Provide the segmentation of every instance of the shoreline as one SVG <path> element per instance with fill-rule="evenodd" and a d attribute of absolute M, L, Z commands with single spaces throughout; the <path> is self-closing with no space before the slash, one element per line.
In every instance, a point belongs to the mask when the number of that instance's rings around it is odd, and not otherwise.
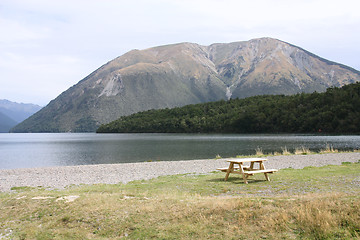
<path fill-rule="evenodd" d="M 111 164 L 89 165 L 67 166 L 17 169 L 8 169 L 0 170 L 0 192 L 10 192 L 12 187 L 42 187 L 54 189 L 62 189 L 70 185 L 91 184 L 111 184 L 126 183 L 136 180 L 146 180 L 166 175 L 186 174 L 190 173 L 199 174 L 205 174 L 214 171 L 220 167 L 227 167 L 228 163 L 223 159 L 203 159 L 199 160 L 168 161 L 154 162 L 145 162 L 129 163 Z M 343 162 L 358 162 L 360 159 L 360 152 L 347 152 L 343 153 L 332 153 L 320 154 L 298 155 L 289 155 L 271 156 L 265 157 L 269 160 L 265 164 L 266 168 L 274 168 L 278 169 L 289 168 L 301 169 L 308 166 L 318 167 L 328 165 L 339 165 Z"/>

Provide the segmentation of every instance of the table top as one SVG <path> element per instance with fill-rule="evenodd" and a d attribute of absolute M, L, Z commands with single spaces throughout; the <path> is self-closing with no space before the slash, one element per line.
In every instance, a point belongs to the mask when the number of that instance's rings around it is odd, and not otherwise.
<path fill-rule="evenodd" d="M 261 162 L 269 160 L 265 158 L 229 158 L 225 160 L 228 162 L 238 163 L 253 162 Z"/>

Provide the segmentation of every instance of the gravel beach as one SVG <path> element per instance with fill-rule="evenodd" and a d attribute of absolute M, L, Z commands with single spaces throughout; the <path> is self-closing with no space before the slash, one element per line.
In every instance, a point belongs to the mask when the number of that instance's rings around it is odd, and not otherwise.
<path fill-rule="evenodd" d="M 60 189 L 69 185 L 106 183 L 107 184 L 126 183 L 135 180 L 149 179 L 164 175 L 170 175 L 190 173 L 208 173 L 214 171 L 219 167 L 227 167 L 228 163 L 223 159 L 213 160 L 215 159 L 207 159 L 203 160 L 170 161 L 135 163 L 111 164 L 70 166 L 20 169 L 0 170 L 0 192 L 10 191 L 12 187 L 28 186 L 35 187 L 39 186 Z M 360 152 L 352 152 L 350 153 L 341 153 L 319 154 L 303 155 L 273 156 L 267 157 L 269 161 L 264 165 L 268 168 L 274 168 L 279 169 L 293 167 L 291 168 L 300 169 L 309 166 L 340 165 L 343 162 L 356 162 L 360 160 Z"/>

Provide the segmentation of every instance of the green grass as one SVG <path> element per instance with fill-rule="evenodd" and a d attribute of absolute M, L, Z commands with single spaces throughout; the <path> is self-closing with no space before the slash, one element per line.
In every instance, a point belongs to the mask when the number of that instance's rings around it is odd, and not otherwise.
<path fill-rule="evenodd" d="M 108 185 L 104 184 L 73 186 L 63 190 L 47 190 L 43 188 L 14 187 L 12 192 L 0 193 L 0 238 L 5 236 L 10 239 L 193 239 L 354 239 L 358 239 L 360 235 L 360 163 L 346 163 L 340 166 L 308 167 L 301 170 L 284 169 L 270 176 L 271 182 L 264 181 L 264 175 L 256 174 L 246 185 L 238 175 L 232 174 L 227 182 L 223 181 L 225 173 L 215 172 L 208 174 L 187 174 L 161 177 L 146 181 L 134 181 L 127 184 Z M 74 201 L 68 202 L 60 197 L 79 196 Z"/>

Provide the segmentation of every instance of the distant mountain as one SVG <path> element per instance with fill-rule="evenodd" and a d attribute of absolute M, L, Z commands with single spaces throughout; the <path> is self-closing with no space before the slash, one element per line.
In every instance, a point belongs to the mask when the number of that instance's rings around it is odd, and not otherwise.
<path fill-rule="evenodd" d="M 43 107 L 33 104 L 28 104 L 12 102 L 8 100 L 3 99 L 1 100 L 0 98 L 0 132 L 9 132 L 10 129 L 30 116 L 41 109 Z"/>
<path fill-rule="evenodd" d="M 1 100 L 0 101 L 0 111 L 16 121 L 17 123 L 21 122 L 38 111 L 42 108 L 41 106 L 29 103 L 20 103 L 14 102 L 7 100 L 3 99 Z"/>
<path fill-rule="evenodd" d="M 5 133 L 10 132 L 8 131 L 18 123 L 14 120 L 10 118 L 6 115 L 4 113 L 0 112 L 0 133 Z"/>
<path fill-rule="evenodd" d="M 170 108 L 190 104 L 206 102 L 232 98 L 243 98 L 256 95 L 271 94 L 284 94 L 288 95 L 303 92 L 322 92 L 332 86 L 341 86 L 360 81 L 360 72 L 349 67 L 323 59 L 303 49 L 279 40 L 268 38 L 261 38 L 248 41 L 204 46 L 192 43 L 182 43 L 151 48 L 143 50 L 133 50 L 109 62 L 98 69 L 59 96 L 40 111 L 14 128 L 14 132 L 63 132 L 72 131 L 76 132 L 93 131 L 101 124 L 110 122 L 122 116 L 150 109 Z"/>

